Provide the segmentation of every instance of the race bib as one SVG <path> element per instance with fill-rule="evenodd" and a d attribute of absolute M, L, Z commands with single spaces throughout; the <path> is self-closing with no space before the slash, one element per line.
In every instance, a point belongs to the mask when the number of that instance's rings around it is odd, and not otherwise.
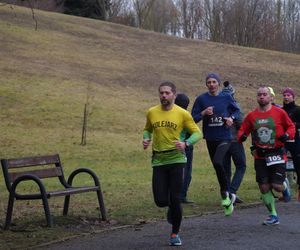
<path fill-rule="evenodd" d="M 266 164 L 267 166 L 271 166 L 273 165 L 285 163 L 285 161 L 282 154 L 274 154 L 266 156 Z"/>
<path fill-rule="evenodd" d="M 223 118 L 220 116 L 213 115 L 209 117 L 208 124 L 209 127 L 215 127 L 222 126 L 224 125 Z"/>

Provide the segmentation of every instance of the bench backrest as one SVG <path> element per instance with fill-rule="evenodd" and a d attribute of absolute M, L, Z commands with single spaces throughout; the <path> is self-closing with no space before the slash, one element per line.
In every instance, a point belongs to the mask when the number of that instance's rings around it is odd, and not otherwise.
<path fill-rule="evenodd" d="M 27 157 L 21 158 L 5 159 L 1 159 L 1 163 L 4 176 L 6 184 L 8 189 L 10 189 L 11 183 L 17 179 L 18 177 L 23 175 L 28 174 L 34 175 L 40 178 L 59 177 L 63 177 L 63 172 L 61 162 L 58 154 L 53 155 L 43 156 Z M 32 170 L 28 170 L 28 167 L 36 167 L 41 166 Z"/>

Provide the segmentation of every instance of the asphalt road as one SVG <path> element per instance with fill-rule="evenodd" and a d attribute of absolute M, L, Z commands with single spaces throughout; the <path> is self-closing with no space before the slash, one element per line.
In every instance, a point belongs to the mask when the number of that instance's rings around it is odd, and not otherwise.
<path fill-rule="evenodd" d="M 277 205 L 278 214 L 280 218 L 280 224 L 273 226 L 265 226 L 261 224 L 268 212 L 264 206 L 260 205 L 247 208 L 236 208 L 232 216 L 226 218 L 221 212 L 188 218 L 183 219 L 180 235 L 183 245 L 177 248 L 182 249 L 221 250 L 270 250 L 300 250 L 300 202 L 292 201 L 288 203 L 278 202 Z M 103 250 L 128 249 L 132 250 L 151 249 L 170 249 L 168 241 L 170 230 L 170 225 L 165 221 L 158 222 L 104 232 L 77 238 L 54 244 L 43 246 L 43 249 L 62 250 L 100 249 Z"/>

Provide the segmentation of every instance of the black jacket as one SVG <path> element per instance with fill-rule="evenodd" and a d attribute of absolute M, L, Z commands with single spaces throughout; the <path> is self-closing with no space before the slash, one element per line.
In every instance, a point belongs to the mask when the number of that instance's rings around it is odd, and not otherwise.
<path fill-rule="evenodd" d="M 298 137 L 299 139 L 300 125 L 300 106 L 296 105 L 295 102 L 292 102 L 288 104 L 284 104 L 282 108 L 286 111 L 291 119 L 294 123 L 296 127 L 296 132 L 295 137 Z"/>

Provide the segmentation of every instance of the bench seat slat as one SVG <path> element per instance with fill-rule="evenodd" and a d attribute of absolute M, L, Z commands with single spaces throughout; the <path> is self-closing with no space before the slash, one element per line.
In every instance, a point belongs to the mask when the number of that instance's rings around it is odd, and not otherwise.
<path fill-rule="evenodd" d="M 59 190 L 47 192 L 48 197 L 57 196 L 63 196 L 71 194 L 81 193 L 84 192 L 95 191 L 99 190 L 99 187 L 97 186 L 89 186 L 87 187 L 74 187 L 61 190 Z"/>
<path fill-rule="evenodd" d="M 12 159 L 8 159 L 7 164 L 9 165 L 6 167 L 11 168 L 15 168 L 33 166 L 43 165 L 56 164 L 60 164 L 60 162 L 59 155 L 55 154 L 57 155 L 42 156 L 30 157 L 18 158 Z"/>
<path fill-rule="evenodd" d="M 22 176 L 26 174 L 30 174 L 36 176 L 40 178 L 57 177 L 62 175 L 62 169 L 59 167 L 55 167 L 51 168 L 43 169 L 36 170 L 19 172 L 11 173 L 8 174 L 11 182 L 15 181 L 19 176 Z"/>
<path fill-rule="evenodd" d="M 86 187 L 75 187 L 63 189 L 59 190 L 51 191 L 46 192 L 47 198 L 70 195 L 86 192 L 96 191 L 100 189 L 99 188 L 98 186 L 88 186 Z M 33 199 L 34 196 L 36 200 L 41 198 L 41 194 L 39 193 L 21 194 L 17 193 L 16 195 L 16 199 L 23 200 L 27 200 L 30 196 L 30 199 Z"/>

